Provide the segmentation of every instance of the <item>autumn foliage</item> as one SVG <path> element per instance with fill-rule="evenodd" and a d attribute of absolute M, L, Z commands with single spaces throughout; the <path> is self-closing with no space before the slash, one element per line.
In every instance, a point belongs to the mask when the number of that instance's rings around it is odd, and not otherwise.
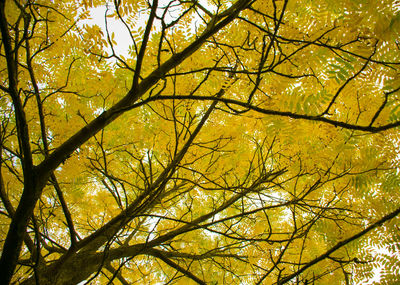
<path fill-rule="evenodd" d="M 391 284 L 400 278 L 399 192 L 400 92 L 400 2 L 393 0 L 148 0 L 78 0 L 0 0 L 1 47 L 0 54 L 0 284 L 254 284 L 359 284 L 365 281 Z"/>

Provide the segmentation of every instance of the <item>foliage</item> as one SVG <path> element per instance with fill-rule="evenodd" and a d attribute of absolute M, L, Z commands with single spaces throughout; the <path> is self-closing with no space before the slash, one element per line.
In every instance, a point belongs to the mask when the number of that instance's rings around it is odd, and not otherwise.
<path fill-rule="evenodd" d="M 1 47 L 0 68 L 0 159 L 1 237 L 0 284 L 77 284 L 81 282 L 107 284 L 162 284 L 166 283 L 233 284 L 350 284 L 368 279 L 372 268 L 382 268 L 382 282 L 395 282 L 400 276 L 398 249 L 399 195 L 400 57 L 400 6 L 398 1 L 382 0 L 236 0 L 102 1 L 0 0 Z M 104 11 L 103 25 L 90 19 L 94 11 Z"/>

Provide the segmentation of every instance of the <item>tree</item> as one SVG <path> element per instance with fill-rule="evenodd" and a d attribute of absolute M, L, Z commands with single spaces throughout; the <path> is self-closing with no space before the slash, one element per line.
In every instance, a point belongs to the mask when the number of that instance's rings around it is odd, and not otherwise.
<path fill-rule="evenodd" d="M 102 284 L 133 284 L 191 282 L 202 284 L 350 284 L 366 278 L 373 268 L 383 268 L 381 283 L 399 278 L 398 255 L 365 255 L 365 248 L 385 247 L 391 253 L 398 249 L 399 196 L 398 155 L 400 115 L 399 106 L 400 86 L 399 5 L 396 1 L 382 0 L 290 1 L 286 0 L 186 1 L 98 1 L 0 0 L 1 46 L 1 141 L 0 180 L 2 253 L 0 263 L 0 284 L 74 284 L 96 280 Z M 93 8 L 103 7 L 105 28 L 87 22 Z M 122 34 L 129 38 L 129 50 L 120 53 Z M 119 35 L 110 30 L 118 23 L 125 31 Z"/>

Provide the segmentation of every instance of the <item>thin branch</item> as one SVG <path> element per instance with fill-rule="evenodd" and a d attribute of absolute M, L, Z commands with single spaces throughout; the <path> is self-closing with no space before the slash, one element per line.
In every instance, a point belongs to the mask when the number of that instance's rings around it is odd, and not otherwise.
<path fill-rule="evenodd" d="M 186 95 L 165 95 L 161 96 L 157 96 L 148 98 L 138 103 L 132 105 L 127 108 L 132 109 L 145 105 L 153 101 L 166 100 L 188 100 L 211 101 L 215 101 L 224 103 L 228 106 L 229 105 L 234 105 L 239 106 L 245 108 L 245 112 L 251 110 L 262 114 L 276 116 L 285 117 L 293 119 L 300 119 L 310 121 L 327 123 L 336 127 L 341 127 L 345 129 L 356 130 L 373 133 L 375 133 L 391 129 L 400 126 L 400 121 L 376 127 L 371 126 L 369 125 L 365 126 L 347 123 L 340 121 L 338 121 L 324 117 L 304 114 L 300 114 L 291 112 L 281 111 L 266 109 L 249 104 L 248 103 L 232 99 L 224 98 L 220 98 L 212 96 Z"/>
<path fill-rule="evenodd" d="M 137 62 L 136 64 L 134 78 L 133 76 L 132 90 L 136 91 L 137 87 L 138 87 L 142 64 L 145 56 L 145 53 L 151 30 L 156 15 L 156 11 L 158 6 L 158 0 L 153 0 L 149 18 L 147 22 L 147 23 L 143 37 L 142 43 L 137 57 Z"/>
<path fill-rule="evenodd" d="M 162 252 L 158 251 L 154 251 L 153 250 L 152 255 L 160 259 L 165 263 L 171 267 L 175 269 L 199 284 L 206 285 L 206 282 L 205 282 L 196 276 L 188 270 L 184 268 L 175 262 L 163 255 Z"/>
<path fill-rule="evenodd" d="M 336 93 L 331 100 L 331 101 L 325 110 L 320 116 L 324 116 L 325 114 L 329 114 L 329 111 L 332 106 L 335 102 L 340 93 L 346 86 L 349 83 L 358 76 L 361 72 L 365 70 L 366 66 L 367 67 L 376 51 L 376 47 L 377 47 L 375 44 L 375 49 L 366 61 L 362 68 L 352 76 L 347 79 L 344 84 L 340 86 Z M 371 123 L 370 127 L 372 125 Z"/>
<path fill-rule="evenodd" d="M 319 262 L 325 259 L 330 257 L 330 255 L 339 249 L 353 241 L 365 235 L 376 228 L 400 214 L 400 208 L 397 209 L 381 218 L 381 219 L 372 224 L 365 229 L 350 237 L 338 243 L 330 249 L 323 254 L 319 256 L 313 260 L 309 262 L 299 270 L 294 273 L 287 276 L 277 282 L 278 285 L 284 284 L 288 282 L 293 278 L 297 276 L 303 272 L 307 269 Z"/>

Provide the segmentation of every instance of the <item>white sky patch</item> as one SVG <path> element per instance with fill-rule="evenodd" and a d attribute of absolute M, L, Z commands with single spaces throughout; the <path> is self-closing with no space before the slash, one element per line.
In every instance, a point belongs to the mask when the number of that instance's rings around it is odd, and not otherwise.
<path fill-rule="evenodd" d="M 204 230 L 203 233 L 213 241 L 217 239 L 219 235 L 219 234 L 212 231 L 206 230 Z M 221 219 L 222 219 L 222 217 L 220 213 L 216 213 L 218 214 L 214 215 L 213 219 L 215 222 L 215 220 L 217 221 Z"/>
<path fill-rule="evenodd" d="M 107 26 L 110 37 L 113 32 L 115 35 L 115 39 L 117 43 L 114 47 L 115 51 L 118 55 L 128 56 L 129 46 L 133 44 L 127 29 L 122 22 L 115 19 L 115 18 L 107 17 Z M 85 24 L 90 25 L 98 25 L 103 32 L 105 37 L 107 36 L 106 29 L 106 17 L 105 19 L 106 12 L 110 15 L 113 11 L 113 5 L 109 5 L 107 10 L 107 6 L 108 5 L 104 5 L 91 9 L 90 14 L 90 19 L 85 20 L 80 22 L 80 28 Z M 111 50 L 106 51 L 110 52 Z"/>
<path fill-rule="evenodd" d="M 90 10 L 90 18 L 79 22 L 77 27 L 82 28 L 84 24 L 91 26 L 96 25 L 100 27 L 106 38 L 108 28 L 109 35 L 115 34 L 114 38 L 116 43 L 114 47 L 115 54 L 120 56 L 129 57 L 129 49 L 132 48 L 133 44 L 130 34 L 126 26 L 119 20 L 113 17 L 104 17 L 107 15 L 112 15 L 115 11 L 114 4 L 110 3 L 108 4 L 99 6 Z M 157 15 L 161 16 L 164 10 L 163 8 L 167 7 L 172 2 L 171 6 L 166 14 L 164 19 L 167 24 L 177 19 L 183 11 L 180 7 L 173 7 L 179 2 L 172 0 L 160 0 L 158 6 L 161 8 L 157 11 Z M 145 11 L 139 12 L 135 15 L 136 26 L 129 26 L 133 35 L 136 31 L 144 31 L 149 15 L 149 9 Z M 199 25 L 203 23 L 202 19 L 198 16 L 194 16 L 191 23 L 191 27 L 188 31 L 189 34 L 194 34 L 196 31 Z M 215 12 L 216 8 L 208 4 L 207 1 L 200 1 L 202 6 L 206 8 L 208 11 Z M 156 19 L 153 25 L 156 31 L 161 30 L 161 22 Z M 107 52 L 110 53 L 112 49 L 108 49 Z M 106 30 L 106 23 L 107 21 L 107 29 Z M 126 18 L 124 21 L 128 22 Z"/>
<path fill-rule="evenodd" d="M 97 109 L 93 111 L 93 115 L 94 113 L 97 117 L 98 116 L 106 110 L 102 108 L 97 108 Z"/>
<path fill-rule="evenodd" d="M 59 103 L 62 108 L 64 108 L 66 103 L 65 104 L 65 100 L 64 99 L 59 97 L 58 99 L 57 97 L 57 102 Z"/>

